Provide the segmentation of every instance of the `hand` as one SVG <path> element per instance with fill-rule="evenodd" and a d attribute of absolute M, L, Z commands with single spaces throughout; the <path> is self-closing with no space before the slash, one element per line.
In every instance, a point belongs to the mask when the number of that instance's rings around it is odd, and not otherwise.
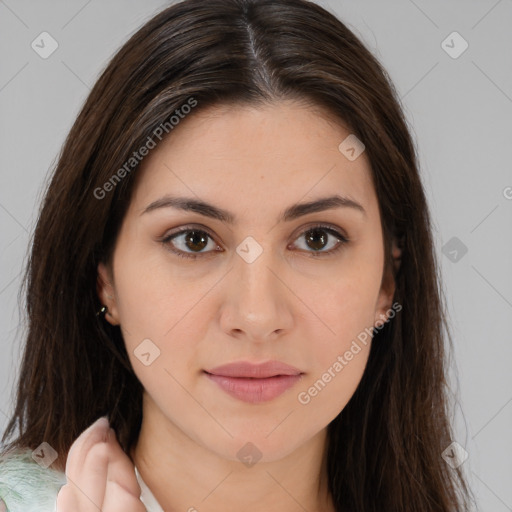
<path fill-rule="evenodd" d="M 114 430 L 110 428 L 106 418 L 100 418 L 79 436 L 72 445 L 68 454 L 65 471 L 67 482 L 60 490 L 57 497 L 56 512 L 146 512 L 146 508 L 139 498 L 141 490 L 136 478 L 134 466 L 117 441 Z"/>

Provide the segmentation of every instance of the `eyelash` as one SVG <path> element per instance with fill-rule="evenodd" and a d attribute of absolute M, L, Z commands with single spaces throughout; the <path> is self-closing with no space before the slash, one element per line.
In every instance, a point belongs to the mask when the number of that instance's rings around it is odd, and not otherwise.
<path fill-rule="evenodd" d="M 205 234 L 214 241 L 213 236 L 204 228 L 189 226 L 184 226 L 175 232 L 158 240 L 165 248 L 180 257 L 194 260 L 205 255 L 208 255 L 208 252 L 204 253 L 187 253 L 175 248 L 170 242 L 176 237 L 184 233 L 192 232 L 193 231 Z M 314 224 L 301 232 L 298 238 L 311 231 L 317 229 L 323 230 L 339 239 L 339 243 L 334 248 L 327 251 L 322 251 L 314 252 L 306 251 L 309 255 L 309 257 L 316 258 L 326 257 L 334 254 L 341 250 L 350 240 L 335 229 L 328 225 L 322 224 Z M 217 251 L 208 251 L 211 253 Z"/>

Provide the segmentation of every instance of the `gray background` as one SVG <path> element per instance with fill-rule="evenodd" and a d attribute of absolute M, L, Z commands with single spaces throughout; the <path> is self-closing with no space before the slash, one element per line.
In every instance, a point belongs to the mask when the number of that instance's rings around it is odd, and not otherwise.
<path fill-rule="evenodd" d="M 512 173 L 510 160 L 512 99 L 512 0 L 460 1 L 435 0 L 355 1 L 326 0 L 317 2 L 335 13 L 362 39 L 386 67 L 399 92 L 419 150 L 422 175 L 433 216 L 434 233 L 455 347 L 451 381 L 455 399 L 455 439 L 470 455 L 463 465 L 478 500 L 478 510 L 489 512 L 512 511 L 512 337 L 508 328 L 512 317 Z M 38 1 L 0 0 L 0 162 L 0 322 L 0 429 L 5 428 L 12 406 L 13 388 L 20 359 L 20 342 L 24 333 L 17 301 L 22 266 L 26 263 L 29 239 L 32 234 L 43 187 L 66 135 L 94 81 L 112 55 L 138 27 L 169 3 L 162 1 Z M 48 31 L 60 46 L 48 59 L 42 59 L 30 45 L 42 31 Z M 469 43 L 468 49 L 457 58 L 450 57 L 441 44 L 455 30 Z M 460 40 L 446 40 L 454 52 L 461 48 Z"/>

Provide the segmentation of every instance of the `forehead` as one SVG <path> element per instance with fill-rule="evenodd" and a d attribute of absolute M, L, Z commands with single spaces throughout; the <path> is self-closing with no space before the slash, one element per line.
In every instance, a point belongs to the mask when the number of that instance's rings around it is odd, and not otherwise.
<path fill-rule="evenodd" d="M 312 108 L 293 101 L 287 101 L 258 107 L 235 105 L 225 105 L 209 107 L 190 114 L 146 156 L 137 170 L 137 177 L 131 206 L 139 212 L 149 203 L 166 194 L 196 196 L 221 205 L 228 204 L 242 212 L 276 205 L 276 210 L 281 208 L 284 202 L 290 203 L 338 193 L 363 203 L 366 209 L 376 208 L 376 198 L 373 188 L 370 163 L 364 152 L 352 162 L 339 149 L 340 144 L 351 134 L 350 128 L 320 108 Z"/>

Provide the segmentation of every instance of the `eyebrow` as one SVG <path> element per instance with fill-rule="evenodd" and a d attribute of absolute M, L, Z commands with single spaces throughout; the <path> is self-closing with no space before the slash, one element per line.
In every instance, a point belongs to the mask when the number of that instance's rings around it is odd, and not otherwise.
<path fill-rule="evenodd" d="M 142 212 L 141 215 L 163 208 L 173 208 L 185 211 L 189 211 L 227 223 L 232 224 L 236 223 L 236 217 L 233 213 L 198 199 L 187 197 L 177 197 L 167 195 L 149 204 Z M 367 214 L 362 205 L 352 199 L 338 195 L 320 198 L 313 201 L 302 203 L 297 203 L 287 208 L 279 217 L 278 222 L 294 220 L 298 218 L 309 214 L 336 208 L 348 208 L 359 211 L 365 218 Z"/>

